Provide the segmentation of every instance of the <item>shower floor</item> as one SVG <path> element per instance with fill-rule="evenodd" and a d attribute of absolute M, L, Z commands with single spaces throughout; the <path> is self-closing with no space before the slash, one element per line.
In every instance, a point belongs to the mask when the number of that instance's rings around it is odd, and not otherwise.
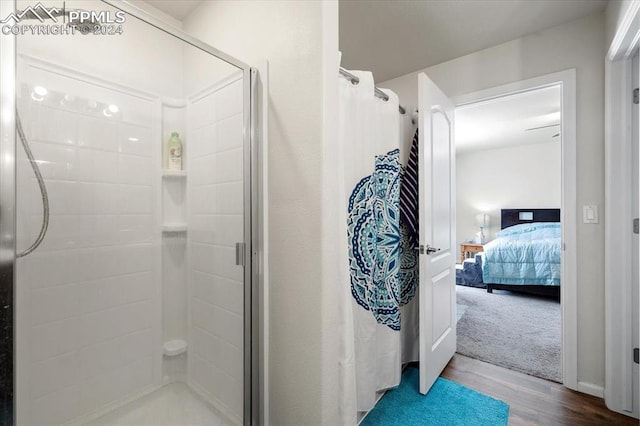
<path fill-rule="evenodd" d="M 164 386 L 156 391 L 109 413 L 87 424 L 93 426 L 180 426 L 184 425 L 197 426 L 234 426 L 232 422 L 208 404 L 189 388 L 186 384 L 177 382 Z"/>

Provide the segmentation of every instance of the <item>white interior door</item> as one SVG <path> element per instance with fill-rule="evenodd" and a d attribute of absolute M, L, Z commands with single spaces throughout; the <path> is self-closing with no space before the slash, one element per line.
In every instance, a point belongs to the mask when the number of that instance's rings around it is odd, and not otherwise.
<path fill-rule="evenodd" d="M 426 394 L 454 354 L 456 347 L 455 240 L 455 194 L 454 105 L 446 96 L 424 73 L 419 73 L 419 210 L 420 256 L 419 271 L 420 287 L 420 392 Z"/>

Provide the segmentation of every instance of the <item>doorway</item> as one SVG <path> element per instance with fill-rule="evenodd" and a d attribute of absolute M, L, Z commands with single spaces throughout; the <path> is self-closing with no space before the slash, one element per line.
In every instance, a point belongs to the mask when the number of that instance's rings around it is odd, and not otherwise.
<path fill-rule="evenodd" d="M 456 271 L 458 315 L 458 353 L 548 380 L 561 382 L 561 309 L 559 297 L 561 270 L 560 206 L 561 200 L 561 86 L 554 85 L 466 105 L 456 109 L 457 219 L 457 238 L 461 249 Z"/>
<path fill-rule="evenodd" d="M 484 103 L 494 103 L 512 96 L 525 96 L 544 89 L 550 93 L 555 89 L 560 97 L 559 108 L 553 116 L 549 115 L 546 123 L 525 127 L 522 131 L 532 132 L 541 131 L 547 132 L 550 139 L 559 139 L 560 163 L 559 191 L 558 204 L 561 227 L 559 231 L 560 239 L 559 247 L 561 260 L 559 271 L 561 285 L 559 292 L 562 303 L 558 315 L 560 319 L 560 377 L 556 378 L 570 388 L 576 389 L 577 357 L 576 289 L 575 276 L 576 272 L 575 209 L 575 70 L 570 70 L 485 90 L 454 99 L 457 107 L 456 113 L 477 104 Z M 471 207 L 457 206 L 459 223 L 463 215 L 467 223 L 457 228 L 457 242 L 482 245 L 483 234 L 486 242 L 494 238 L 501 229 L 503 208 L 519 209 L 520 219 L 534 219 L 526 212 L 537 207 L 554 207 L 553 205 L 536 205 L 476 205 Z M 480 172 L 476 182 L 481 183 L 486 181 Z M 461 292 L 478 291 L 471 287 L 465 287 Z M 486 294 L 484 289 L 480 289 L 484 298 L 498 294 Z M 468 253 L 461 253 L 461 257 L 476 258 Z M 459 188 L 468 182 L 458 182 Z M 457 165 L 458 169 L 466 163 L 462 162 Z M 547 114 L 555 113 L 550 110 Z M 485 154 L 485 161 L 489 161 Z M 478 165 L 480 171 L 482 166 Z"/>

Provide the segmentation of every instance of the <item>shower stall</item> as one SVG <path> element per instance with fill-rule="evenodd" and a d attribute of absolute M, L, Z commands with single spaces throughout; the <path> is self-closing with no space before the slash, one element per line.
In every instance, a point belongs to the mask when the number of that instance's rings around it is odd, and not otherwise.
<path fill-rule="evenodd" d="M 0 165 L 0 312 L 0 424 L 29 425 L 88 424 L 144 424 L 258 424 L 257 277 L 259 218 L 256 71 L 247 65 L 161 21 L 126 2 L 89 0 L 15 1 L 0 1 L 1 108 Z M 182 168 L 169 169 L 168 139 L 176 132 L 183 143 Z"/>

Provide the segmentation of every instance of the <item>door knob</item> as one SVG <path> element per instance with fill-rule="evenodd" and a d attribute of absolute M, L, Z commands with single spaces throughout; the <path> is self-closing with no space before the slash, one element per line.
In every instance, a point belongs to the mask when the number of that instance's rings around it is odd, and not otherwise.
<path fill-rule="evenodd" d="M 438 248 L 432 247 L 428 245 L 427 244 L 426 250 L 426 254 L 428 255 L 436 252 L 441 250 Z"/>
<path fill-rule="evenodd" d="M 418 249 L 420 254 L 424 254 L 426 253 L 428 255 L 436 252 L 441 250 L 441 249 L 429 246 L 429 245 L 426 246 L 426 250 L 424 245 L 420 245 L 420 246 L 415 248 L 417 251 Z"/>

